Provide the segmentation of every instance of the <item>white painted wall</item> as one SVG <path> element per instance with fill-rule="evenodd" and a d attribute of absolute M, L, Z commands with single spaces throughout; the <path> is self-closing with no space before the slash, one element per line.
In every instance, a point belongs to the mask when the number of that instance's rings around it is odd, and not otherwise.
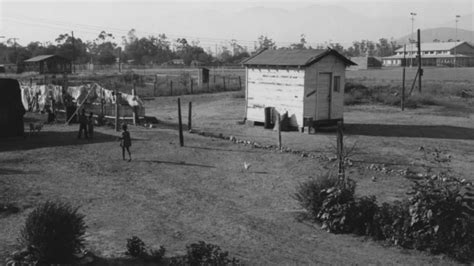
<path fill-rule="evenodd" d="M 304 88 L 304 81 L 305 71 L 302 69 L 288 69 L 262 68 L 247 68 L 247 120 L 259 122 L 264 122 L 265 118 L 264 111 L 264 107 L 273 107 L 281 114 L 288 112 L 288 115 L 291 119 L 291 126 L 302 126 L 303 112 Z"/>

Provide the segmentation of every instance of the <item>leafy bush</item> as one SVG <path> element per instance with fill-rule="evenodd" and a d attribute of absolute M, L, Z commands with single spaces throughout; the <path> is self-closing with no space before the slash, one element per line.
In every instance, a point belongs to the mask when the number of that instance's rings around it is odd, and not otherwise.
<path fill-rule="evenodd" d="M 127 250 L 126 254 L 127 254 L 134 257 L 143 259 L 148 261 L 159 262 L 162 260 L 166 252 L 166 249 L 162 246 L 157 250 L 147 247 L 145 243 L 138 237 L 137 236 L 133 236 L 132 238 L 127 239 Z"/>
<path fill-rule="evenodd" d="M 339 182 L 334 186 L 326 189 L 322 189 L 320 193 L 323 199 L 324 199 L 316 218 L 322 223 L 322 228 L 335 233 L 350 233 L 352 228 L 351 222 L 354 203 L 355 182 L 351 180 L 345 183 Z"/>
<path fill-rule="evenodd" d="M 299 184 L 297 191 L 293 196 L 300 204 L 302 208 L 306 209 L 309 213 L 310 217 L 314 220 L 316 220 L 326 195 L 322 193 L 322 191 L 332 187 L 336 186 L 339 180 L 330 176 L 331 175 L 327 174 L 319 177 L 315 179 L 312 179 L 303 183 Z"/>
<path fill-rule="evenodd" d="M 443 252 L 463 261 L 474 255 L 474 217 L 471 210 L 468 207 L 472 201 L 472 196 L 462 192 L 463 187 L 460 183 L 454 182 L 444 182 L 441 180 L 427 180 L 426 182 L 416 183 L 414 187 L 413 196 L 410 200 L 410 205 L 409 209 L 410 217 L 411 237 L 413 240 L 413 248 L 424 250 L 428 250 L 433 253 L 439 253 Z"/>
<path fill-rule="evenodd" d="M 84 220 L 84 215 L 78 213 L 78 207 L 73 207 L 67 203 L 53 202 L 49 201 L 34 209 L 28 216 L 20 236 L 20 242 L 31 250 L 40 262 L 45 263 L 68 263 L 74 258 L 73 255 L 84 248 L 84 236 L 86 228 Z"/>
<path fill-rule="evenodd" d="M 228 251 L 222 251 L 220 247 L 216 245 L 207 243 L 203 241 L 199 241 L 198 243 L 194 243 L 186 246 L 187 252 L 185 259 L 186 263 L 192 265 L 218 265 L 237 264 L 239 261 L 235 258 L 229 258 Z"/>
<path fill-rule="evenodd" d="M 375 230 L 372 236 L 376 239 L 381 240 L 385 239 L 396 245 L 404 247 L 409 247 L 410 239 L 409 241 L 408 237 L 410 230 L 410 225 L 409 223 L 410 219 L 408 209 L 409 211 L 409 201 L 397 201 L 392 204 L 384 203 L 380 206 L 378 210 L 374 215 L 374 228 Z"/>
<path fill-rule="evenodd" d="M 379 228 L 374 219 L 379 209 L 376 200 L 376 196 L 363 197 L 355 199 L 349 214 L 348 213 L 349 218 L 350 232 L 360 235 L 365 235 L 377 237 L 379 234 Z"/>
<path fill-rule="evenodd" d="M 127 254 L 133 257 L 140 257 L 146 254 L 146 248 L 145 244 L 139 237 L 135 236 L 131 237 L 133 238 L 127 239 L 127 244 L 126 246 L 127 250 Z"/>

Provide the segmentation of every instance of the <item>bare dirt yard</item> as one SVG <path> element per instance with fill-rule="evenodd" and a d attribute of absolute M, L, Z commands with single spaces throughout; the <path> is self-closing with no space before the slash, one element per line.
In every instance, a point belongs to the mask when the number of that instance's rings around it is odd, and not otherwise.
<path fill-rule="evenodd" d="M 201 240 L 218 245 L 246 264 L 398 264 L 415 265 L 432 264 L 443 265 L 456 263 L 444 256 L 436 256 L 421 252 L 401 249 L 353 235 L 336 235 L 325 232 L 316 225 L 297 219 L 301 209 L 292 197 L 299 183 L 333 169 L 335 135 L 333 130 L 327 129 L 314 133 L 283 132 L 283 146 L 299 151 L 305 151 L 309 156 L 258 147 L 276 144 L 277 138 L 275 131 L 236 123 L 243 120 L 245 100 L 236 93 L 219 93 L 182 96 L 184 121 L 187 121 L 187 102 L 193 101 L 193 126 L 195 130 L 257 142 L 258 146 L 238 144 L 228 140 L 184 133 L 185 146 L 180 148 L 178 138 L 176 97 L 161 97 L 146 101 L 147 115 L 155 116 L 160 122 L 155 128 L 131 127 L 133 161 L 122 162 L 120 148 L 117 141 L 118 133 L 108 127 L 96 127 L 96 135 L 92 141 L 76 139 L 77 125 L 67 126 L 62 124 L 46 125 L 40 133 L 24 139 L 10 139 L 0 141 L 0 201 L 14 203 L 21 208 L 19 213 L 0 216 L 0 262 L 17 247 L 17 238 L 26 216 L 40 202 L 57 199 L 81 206 L 80 211 L 86 215 L 87 229 L 87 248 L 103 258 L 124 258 L 126 239 L 136 234 L 152 247 L 165 246 L 170 254 L 183 254 L 186 244 Z M 437 171 L 451 168 L 459 177 L 474 181 L 471 174 L 474 169 L 474 115 L 469 113 L 446 117 L 434 107 L 407 110 L 402 113 L 397 108 L 373 105 L 347 107 L 345 114 L 346 146 L 356 145 L 352 167 L 346 170 L 348 175 L 357 181 L 357 193 L 363 195 L 376 195 L 379 202 L 405 198 L 412 181 L 399 172 L 408 169 L 415 171 Z M 451 162 L 441 165 L 431 165 L 429 151 L 435 148 L 440 149 L 451 158 Z M 252 164 L 248 170 L 244 170 L 244 162 Z M 33 114 L 28 114 L 28 119 L 34 119 Z"/>

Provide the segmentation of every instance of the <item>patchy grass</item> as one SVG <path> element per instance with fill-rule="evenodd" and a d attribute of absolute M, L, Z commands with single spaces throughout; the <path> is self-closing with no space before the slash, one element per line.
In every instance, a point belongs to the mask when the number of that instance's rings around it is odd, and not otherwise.
<path fill-rule="evenodd" d="M 313 158 L 236 144 L 232 142 L 185 133 L 185 146 L 180 148 L 176 128 L 177 118 L 176 97 L 160 97 L 146 102 L 147 114 L 157 117 L 160 122 L 153 130 L 131 126 L 133 162 L 121 161 L 121 151 L 116 139 L 118 133 L 109 128 L 96 127 L 97 137 L 92 141 L 76 140 L 77 125 L 46 125 L 37 136 L 0 143 L 1 167 L 11 170 L 0 179 L 0 187 L 12 201 L 33 205 L 52 199 L 66 200 L 82 206 L 81 212 L 85 214 L 89 228 L 86 237 L 86 247 L 102 258 L 124 258 L 126 236 L 142 236 L 145 243 L 165 244 L 170 255 L 181 255 L 186 244 L 201 240 L 218 245 L 246 264 L 453 264 L 449 259 L 416 251 L 402 251 L 349 235 L 333 235 L 296 220 L 301 209 L 292 197 L 300 183 L 333 169 L 328 158 L 333 155 L 334 132 L 328 130 L 309 135 L 295 132 L 282 132 L 283 147 L 310 152 L 318 156 Z M 453 159 L 453 168 L 460 172 L 463 178 L 472 179 L 472 141 L 474 137 L 473 121 L 471 117 L 447 117 L 434 114 L 435 106 L 399 112 L 395 107 L 380 105 L 358 105 L 348 107 L 345 116 L 347 146 L 357 142 L 361 152 L 350 159 L 355 163 L 346 172 L 357 181 L 356 195 L 375 195 L 380 202 L 390 202 L 405 198 L 412 182 L 397 172 L 426 164 L 419 146 L 446 147 Z M 255 141 L 263 145 L 276 144 L 278 137 L 274 131 L 237 124 L 245 115 L 245 99 L 232 97 L 234 92 L 213 94 L 187 95 L 181 97 L 182 103 L 193 102 L 193 127 L 199 130 Z M 0 259 L 14 249 L 20 229 L 28 211 L 0 218 Z M 244 162 L 252 164 L 248 170 L 244 168 Z M 188 113 L 184 110 L 184 122 Z"/>
<path fill-rule="evenodd" d="M 471 107 L 473 100 L 469 98 L 471 89 L 464 86 L 465 85 L 447 84 L 445 88 L 443 84 L 438 83 L 431 85 L 426 85 L 425 90 L 421 94 L 416 91 L 409 95 L 409 88 L 406 92 L 405 108 L 419 108 L 423 106 L 441 106 L 443 109 L 438 112 L 447 115 L 465 115 L 474 112 L 474 108 Z M 368 85 L 364 82 L 354 81 L 348 81 L 345 87 L 345 96 L 344 101 L 345 105 L 372 104 L 370 103 L 382 104 L 392 106 L 401 106 L 401 86 L 394 83 L 377 83 L 374 85 Z"/>

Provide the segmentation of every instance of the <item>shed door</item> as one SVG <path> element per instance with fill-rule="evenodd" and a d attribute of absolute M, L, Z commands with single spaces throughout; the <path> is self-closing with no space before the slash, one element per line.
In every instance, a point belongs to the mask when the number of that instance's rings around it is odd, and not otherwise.
<path fill-rule="evenodd" d="M 317 96 L 316 111 L 316 115 L 318 120 L 322 120 L 331 119 L 332 91 L 332 73 L 319 73 L 318 77 L 317 86 Z"/>

